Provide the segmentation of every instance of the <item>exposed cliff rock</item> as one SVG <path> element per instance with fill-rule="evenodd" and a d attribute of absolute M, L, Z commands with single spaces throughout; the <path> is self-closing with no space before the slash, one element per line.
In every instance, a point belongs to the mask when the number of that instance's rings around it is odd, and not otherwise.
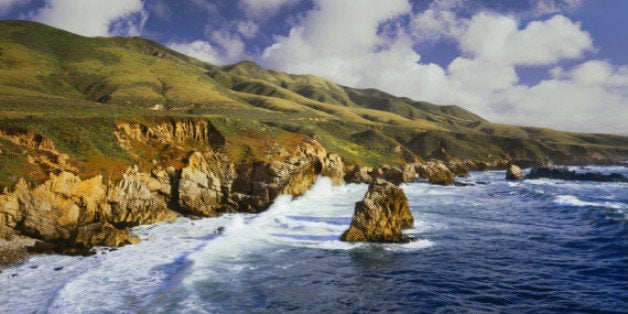
<path fill-rule="evenodd" d="M 142 142 L 154 141 L 166 144 L 178 142 L 182 143 L 189 140 L 194 140 L 201 143 L 205 143 L 212 147 L 218 147 L 225 144 L 225 139 L 212 124 L 206 120 L 200 119 L 168 119 L 168 120 L 151 125 L 139 123 L 133 123 L 122 121 L 118 122 L 114 134 L 124 149 L 132 150 L 131 140 Z"/>
<path fill-rule="evenodd" d="M 26 159 L 28 163 L 34 166 L 32 171 L 43 173 L 63 171 L 67 171 L 77 173 L 78 169 L 73 161 L 72 162 L 67 154 L 60 153 L 56 148 L 52 140 L 42 135 L 21 128 L 6 126 L 0 126 L 0 139 L 5 140 L 14 144 L 23 149 L 22 153 L 26 155 Z"/>
<path fill-rule="evenodd" d="M 62 172 L 56 175 L 50 173 L 50 178 L 40 185 L 32 187 L 23 181 L 18 182 L 12 190 L 4 192 L 0 197 L 0 232 L 5 236 L 21 234 L 53 244 L 52 250 L 61 251 L 74 247 L 84 247 L 92 242 L 86 241 L 85 231 L 93 230 L 80 228 L 97 223 L 106 223 L 106 228 L 99 231 L 97 238 L 107 244 L 117 240 L 108 237 L 120 238 L 122 233 L 111 230 L 123 227 L 174 219 L 178 215 L 168 209 L 163 199 L 158 196 L 158 192 L 161 188 L 157 180 L 145 174 L 136 173 L 136 169 L 130 169 L 117 185 L 109 185 L 102 183 L 102 176 L 97 176 L 83 181 L 72 173 Z"/>
<path fill-rule="evenodd" d="M 331 178 L 334 184 L 344 184 L 345 182 L 344 178 L 346 174 L 345 169 L 345 165 L 340 156 L 334 153 L 328 153 L 324 162 L 323 160 L 321 175 Z"/>
<path fill-rule="evenodd" d="M 276 160 L 269 163 L 258 161 L 244 161 L 239 163 L 236 168 L 237 176 L 233 184 L 229 201 L 237 206 L 238 210 L 246 212 L 258 212 L 266 209 L 279 194 L 289 194 L 295 196 L 299 196 L 305 193 L 312 185 L 318 176 L 325 172 L 329 174 L 341 174 L 338 162 L 339 158 L 328 159 L 326 152 L 318 142 L 311 140 L 300 144 L 292 155 L 283 161 Z M 334 181 L 339 181 L 341 177 L 337 177 Z"/>
<path fill-rule="evenodd" d="M 152 172 L 156 174 L 139 173 L 137 167 L 131 167 L 123 176 L 122 180 L 116 184 L 109 184 L 107 191 L 106 205 L 101 205 L 99 216 L 100 221 L 105 221 L 117 226 L 133 226 L 175 219 L 178 215 L 169 209 L 167 203 L 167 196 L 171 194 L 169 181 L 154 177 L 160 172 Z"/>
<path fill-rule="evenodd" d="M 228 194 L 229 179 L 235 176 L 233 169 L 226 163 L 224 163 L 217 159 L 215 155 L 207 156 L 214 157 L 214 162 L 208 163 L 205 157 L 199 152 L 195 151 L 190 154 L 185 165 L 181 171 L 178 187 L 179 209 L 184 212 L 200 216 L 212 216 L 217 214 L 218 210 L 224 203 L 225 199 Z"/>
<path fill-rule="evenodd" d="M 327 152 L 317 141 L 305 138 L 290 139 L 286 145 L 270 140 L 254 159 L 232 160 L 228 153 L 229 145 L 221 133 L 207 120 L 190 118 L 174 119 L 155 119 L 145 122 L 116 121 L 114 134 L 120 145 L 140 166 L 131 166 L 121 174 L 102 176 L 80 177 L 74 162 L 56 150 L 52 141 L 23 130 L 3 131 L 1 138 L 23 146 L 31 155 L 44 156 L 54 165 L 46 166 L 41 162 L 31 162 L 40 171 L 52 169 L 38 185 L 21 180 L 0 195 L 0 236 L 8 237 L 25 235 L 41 241 L 34 250 L 38 252 L 62 252 L 70 254 L 84 254 L 94 245 L 116 246 L 132 242 L 127 229 L 134 226 L 170 220 L 182 215 L 213 216 L 226 212 L 259 212 L 265 210 L 280 194 L 301 195 L 309 189 L 319 175 L 330 176 L 334 183 L 374 183 L 372 199 L 363 203 L 363 212 L 373 214 L 373 205 L 390 213 L 379 222 L 365 222 L 367 227 L 374 225 L 384 228 L 381 236 L 363 232 L 365 238 L 381 241 L 406 241 L 396 230 L 412 225 L 412 221 L 403 192 L 379 181 L 384 180 L 398 185 L 421 177 L 438 184 L 452 184 L 455 174 L 462 175 L 475 166 L 466 162 L 451 161 L 446 164 L 439 161 L 407 164 L 399 167 L 385 165 L 379 168 L 371 168 L 346 165 L 339 155 Z M 399 223 L 387 222 L 388 218 L 397 219 Z"/>
<path fill-rule="evenodd" d="M 402 229 L 412 228 L 415 223 L 409 208 L 407 199 L 402 189 L 388 182 L 380 182 L 370 185 L 363 201 L 356 203 L 355 209 L 351 224 L 348 230 L 341 236 L 341 240 L 345 241 L 354 242 L 366 241 L 371 242 L 409 242 L 410 238 L 402 233 Z"/>

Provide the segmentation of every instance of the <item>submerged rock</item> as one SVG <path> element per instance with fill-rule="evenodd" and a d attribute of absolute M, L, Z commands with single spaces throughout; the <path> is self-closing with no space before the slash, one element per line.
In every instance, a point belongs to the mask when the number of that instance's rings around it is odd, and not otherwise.
<path fill-rule="evenodd" d="M 363 200 L 356 203 L 354 212 L 351 224 L 348 230 L 344 232 L 341 238 L 342 241 L 356 242 L 408 242 L 412 239 L 402 233 L 402 229 L 412 228 L 415 223 L 409 208 L 407 199 L 402 189 L 388 182 L 379 182 L 370 185 L 368 190 Z"/>
<path fill-rule="evenodd" d="M 515 180 L 519 180 L 524 178 L 524 176 L 523 172 L 520 167 L 516 165 L 511 163 L 508 167 L 506 173 L 506 179 L 514 181 Z"/>

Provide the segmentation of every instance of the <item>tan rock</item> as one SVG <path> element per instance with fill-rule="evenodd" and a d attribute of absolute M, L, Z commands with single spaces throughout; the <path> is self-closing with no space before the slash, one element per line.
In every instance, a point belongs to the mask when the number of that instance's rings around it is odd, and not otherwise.
<path fill-rule="evenodd" d="M 79 247 L 88 248 L 98 245 L 102 245 L 115 248 L 128 244 L 138 243 L 138 239 L 135 237 L 131 237 L 128 228 L 122 229 L 118 229 L 108 223 L 99 223 L 90 224 L 79 228 L 78 227 L 76 236 L 74 240 L 74 245 Z"/>
<path fill-rule="evenodd" d="M 439 161 L 430 161 L 423 164 L 418 164 L 415 168 L 417 173 L 421 178 L 428 179 L 432 184 L 445 185 L 453 185 L 455 175 L 443 162 Z"/>
<path fill-rule="evenodd" d="M 341 237 L 341 241 L 357 242 L 361 241 L 376 242 L 407 242 L 411 239 L 402 233 L 402 229 L 412 228 L 415 223 L 409 208 L 407 199 L 402 189 L 388 182 L 384 182 L 370 185 L 363 201 L 357 202 L 355 208 L 351 224 L 349 228 Z"/>
<path fill-rule="evenodd" d="M 182 170 L 178 188 L 180 209 L 195 215 L 208 216 L 216 215 L 224 197 L 221 187 L 221 181 L 218 174 L 211 169 L 204 157 L 200 152 L 192 152 L 188 158 L 187 164 Z"/>
<path fill-rule="evenodd" d="M 332 182 L 336 185 L 340 185 L 345 183 L 344 179 L 345 175 L 344 163 L 339 155 L 332 153 L 328 153 L 324 161 L 322 166 L 321 175 L 331 178 Z"/>
<path fill-rule="evenodd" d="M 506 179 L 509 180 L 519 180 L 524 178 L 524 174 L 522 170 L 518 166 L 513 164 L 509 164 L 509 165 L 506 172 Z"/>
<path fill-rule="evenodd" d="M 137 173 L 132 170 L 124 174 L 122 179 L 118 184 L 109 186 L 107 193 L 107 203 L 101 205 L 99 214 L 101 221 L 106 221 L 115 224 L 133 225 L 147 224 L 162 221 L 168 221 L 176 218 L 177 214 L 169 210 L 164 198 L 159 195 L 158 191 L 161 190 L 157 180 L 146 173 Z"/>

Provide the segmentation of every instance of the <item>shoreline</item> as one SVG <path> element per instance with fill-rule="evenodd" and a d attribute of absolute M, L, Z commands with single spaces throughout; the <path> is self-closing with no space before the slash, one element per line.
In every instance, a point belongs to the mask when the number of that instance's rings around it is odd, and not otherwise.
<path fill-rule="evenodd" d="M 7 269 L 20 264 L 20 263 L 37 254 L 28 251 L 27 247 L 34 245 L 37 240 L 32 238 L 21 236 L 14 236 L 13 239 L 8 240 L 6 239 L 0 239 L 0 274 Z"/>
<path fill-rule="evenodd" d="M 34 256 L 47 253 L 38 252 L 34 252 L 28 249 L 36 243 L 43 240 L 20 235 L 15 235 L 10 239 L 0 239 L 0 273 L 4 272 L 5 270 L 16 266 Z M 505 171 L 496 167 L 492 169 L 482 170 L 469 170 L 471 171 L 480 172 Z M 147 225 L 150 225 L 161 222 L 162 221 L 156 221 L 154 222 Z M 413 182 L 417 182 L 418 177 L 411 181 Z M 628 167 L 627 163 L 620 166 Z M 248 214 L 245 212 L 239 212 L 242 214 Z M 355 183 L 353 182 L 346 182 L 346 184 L 351 183 Z M 610 165 L 601 165 L 604 166 L 612 166 Z"/>

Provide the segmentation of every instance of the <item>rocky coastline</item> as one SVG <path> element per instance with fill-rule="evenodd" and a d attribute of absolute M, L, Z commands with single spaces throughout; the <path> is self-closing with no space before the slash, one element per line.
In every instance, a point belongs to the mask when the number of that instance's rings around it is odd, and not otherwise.
<path fill-rule="evenodd" d="M 180 216 L 209 217 L 229 212 L 257 213 L 267 209 L 278 195 L 285 194 L 300 196 L 312 186 L 318 176 L 329 176 L 335 184 L 387 182 L 397 185 L 423 178 L 434 184 L 453 185 L 455 176 L 466 176 L 469 170 L 485 170 L 495 168 L 503 168 L 506 164 L 492 164 L 484 162 L 456 161 L 443 162 L 438 160 L 408 163 L 398 167 L 387 165 L 375 168 L 345 163 L 339 155 L 328 152 L 317 141 L 305 138 L 292 147 L 272 146 L 263 158 L 234 160 L 225 153 L 229 143 L 207 120 L 171 120 L 155 125 L 121 122 L 116 127 L 116 138 L 122 147 L 134 155 L 138 149 L 136 143 L 170 150 L 177 149 L 175 154 L 182 155 L 180 164 L 169 165 L 153 162 L 128 167 L 117 179 L 107 178 L 101 173 L 86 177 L 79 173 L 72 160 L 57 151 L 51 140 L 29 132 L 0 132 L 0 136 L 28 148 L 32 165 L 48 171 L 48 177 L 39 184 L 20 179 L 12 186 L 5 188 L 0 195 L 0 238 L 9 243 L 14 239 L 28 239 L 12 246 L 11 257 L 1 263 L 10 263 L 31 253 L 56 253 L 78 255 L 89 255 L 95 245 L 117 246 L 135 243 L 140 240 L 129 235 L 129 228 L 140 225 L 172 220 Z"/>

